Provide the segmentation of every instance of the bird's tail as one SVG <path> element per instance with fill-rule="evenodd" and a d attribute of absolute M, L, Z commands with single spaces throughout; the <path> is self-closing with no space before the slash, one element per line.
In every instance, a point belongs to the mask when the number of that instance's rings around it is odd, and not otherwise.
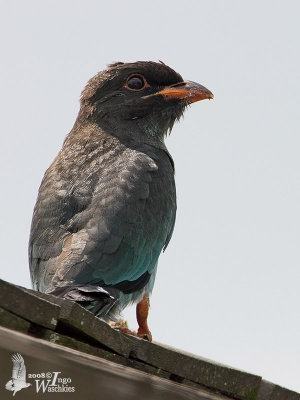
<path fill-rule="evenodd" d="M 100 286 L 92 285 L 81 285 L 83 286 L 69 287 L 57 287 L 48 294 L 50 294 L 70 300 L 74 301 L 78 303 L 92 313 L 105 321 L 117 321 L 119 318 L 121 312 L 118 291 L 109 289 L 109 291 L 105 289 Z"/>

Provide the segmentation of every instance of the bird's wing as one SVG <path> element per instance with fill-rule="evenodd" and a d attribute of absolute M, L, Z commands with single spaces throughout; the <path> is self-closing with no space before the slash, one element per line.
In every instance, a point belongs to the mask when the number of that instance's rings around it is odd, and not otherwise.
<path fill-rule="evenodd" d="M 88 164 L 73 179 L 72 190 L 66 191 L 70 178 L 65 182 L 57 181 L 57 171 L 48 170 L 41 187 L 34 216 L 30 243 L 31 270 L 37 289 L 50 291 L 56 286 L 93 283 L 102 283 L 112 285 L 146 279 L 145 273 L 151 274 L 155 267 L 159 255 L 172 229 L 176 212 L 174 179 L 168 158 L 164 158 L 165 165 L 160 166 L 148 155 L 131 149 L 127 149 L 122 153 L 122 157 L 112 156 L 101 157 L 101 164 L 94 167 Z M 39 286 L 44 281 L 44 288 Z"/>
<path fill-rule="evenodd" d="M 13 380 L 26 381 L 26 368 L 25 366 L 23 357 L 18 353 L 17 353 L 12 356 L 13 367 L 12 374 L 12 378 Z"/>

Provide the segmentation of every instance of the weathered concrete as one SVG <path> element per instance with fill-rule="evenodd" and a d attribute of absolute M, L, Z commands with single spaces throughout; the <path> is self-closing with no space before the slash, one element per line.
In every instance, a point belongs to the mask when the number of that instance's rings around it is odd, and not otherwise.
<path fill-rule="evenodd" d="M 152 343 L 144 343 L 143 346 L 135 346 L 135 357 L 138 359 L 161 368 L 181 377 L 188 379 L 207 387 L 211 387 L 231 395 L 241 398 L 251 399 L 256 397 L 261 381 L 261 377 L 237 370 L 227 366 L 223 365 L 185 353 L 176 351 L 169 347 Z"/>
<path fill-rule="evenodd" d="M 38 297 L 32 295 L 24 291 L 18 287 L 10 284 L 0 279 L 0 307 L 11 312 L 24 319 L 49 329 L 55 329 L 57 324 L 60 307 L 46 300 L 41 301 Z"/>
<path fill-rule="evenodd" d="M 71 399 L 94 399 L 117 400 L 151 400 L 155 399 L 174 400 L 216 400 L 215 395 L 203 394 L 199 391 L 144 373 L 117 364 L 98 357 L 91 356 L 75 350 L 71 350 L 64 347 L 3 328 L 0 328 L 0 357 L 1 361 L 0 382 L 6 382 L 10 379 L 12 365 L 10 356 L 14 353 L 22 353 L 29 376 L 27 382 L 31 383 L 30 387 L 22 389 L 17 395 L 24 400 L 33 400 L 36 395 L 36 378 L 41 383 L 41 377 L 32 378 L 32 374 L 52 373 L 51 382 L 54 372 L 59 372 L 59 377 L 71 379 L 67 386 L 74 388 L 73 393 L 55 393 L 46 391 L 44 394 L 38 393 L 44 400 L 63 399 L 67 396 Z M 12 399 L 12 393 L 1 387 L 0 391 L 2 400 Z"/>
<path fill-rule="evenodd" d="M 57 346 L 63 346 L 70 351 L 79 351 L 82 357 L 96 357 L 123 368 L 128 368 L 141 371 L 151 378 L 164 378 L 177 387 L 189 389 L 188 394 L 197 394 L 197 399 L 211 399 L 218 400 L 227 398 L 257 400 L 300 400 L 300 395 L 271 383 L 264 381 L 261 377 L 245 372 L 156 343 L 151 343 L 135 337 L 123 334 L 113 329 L 107 324 L 74 302 L 37 292 L 0 281 L 0 325 L 13 330 L 12 332 L 22 332 L 26 334 L 29 342 L 33 337 L 43 339 L 38 345 L 52 343 L 52 350 Z"/>

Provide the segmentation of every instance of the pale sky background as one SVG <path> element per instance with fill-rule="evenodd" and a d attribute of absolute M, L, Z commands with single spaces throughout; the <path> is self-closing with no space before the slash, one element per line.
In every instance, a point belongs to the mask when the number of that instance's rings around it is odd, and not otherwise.
<path fill-rule="evenodd" d="M 1 127 L 0 167 L 1 185 L 0 208 L 1 278 L 30 288 L 27 255 L 27 244 L 33 208 L 42 176 L 62 145 L 63 140 L 72 127 L 78 111 L 80 93 L 89 78 L 113 61 L 162 60 L 188 79 L 201 83 L 214 93 L 215 99 L 194 104 L 187 111 L 183 120 L 176 126 L 166 143 L 175 161 L 178 198 L 178 215 L 174 234 L 168 249 L 160 258 L 149 323 L 155 340 L 195 354 L 251 372 L 296 391 L 300 391 L 300 253 L 299 249 L 300 229 L 299 117 L 300 89 L 299 21 L 300 1 L 252 0 L 127 1 L 60 0 L 26 1 L 0 0 L 1 90 Z M 137 328 L 132 310 L 128 314 L 131 327 Z"/>

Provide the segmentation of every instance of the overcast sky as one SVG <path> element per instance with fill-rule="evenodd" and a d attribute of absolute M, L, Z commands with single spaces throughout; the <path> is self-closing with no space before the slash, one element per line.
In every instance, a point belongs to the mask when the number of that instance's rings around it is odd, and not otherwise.
<path fill-rule="evenodd" d="M 300 258 L 299 243 L 300 235 L 299 108 L 300 100 L 299 1 L 245 1 L 235 0 L 143 1 L 117 0 L 113 2 L 64 0 L 24 1 L 0 0 L 1 80 L 1 127 L 0 167 L 1 185 L 0 207 L 1 278 L 30 288 L 27 255 L 27 244 L 33 208 L 42 176 L 62 145 L 63 139 L 72 127 L 78 111 L 80 93 L 89 78 L 113 61 L 162 60 L 188 79 L 201 83 L 214 93 L 216 99 L 193 104 L 167 140 L 167 145 L 175 161 L 178 198 L 177 222 L 171 243 L 160 259 L 149 321 L 154 340 L 260 375 L 266 379 L 300 392 Z M 136 327 L 133 310 L 127 313 L 132 329 Z"/>

